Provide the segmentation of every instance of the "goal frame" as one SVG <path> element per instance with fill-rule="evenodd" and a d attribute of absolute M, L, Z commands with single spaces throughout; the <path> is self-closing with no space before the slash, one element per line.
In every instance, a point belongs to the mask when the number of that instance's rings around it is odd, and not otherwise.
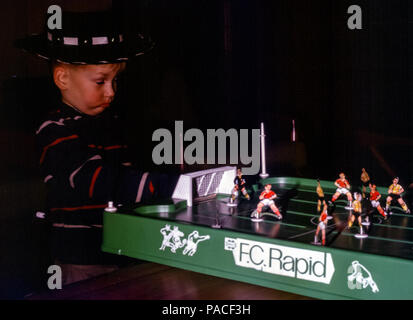
<path fill-rule="evenodd" d="M 213 190 L 209 190 L 213 180 L 213 176 L 211 179 L 207 191 L 209 193 L 198 195 L 201 197 L 206 197 L 212 194 L 226 194 L 230 195 L 234 186 L 234 180 L 236 176 L 237 166 L 224 166 L 205 170 L 197 171 L 180 175 L 179 179 L 172 196 L 173 200 L 187 200 L 187 206 L 192 207 L 194 200 L 193 187 L 196 182 L 196 178 L 204 176 L 211 174 L 214 175 L 219 172 L 223 172 L 223 175 L 219 184 L 218 187 Z M 197 188 L 200 186 L 196 186 Z"/>

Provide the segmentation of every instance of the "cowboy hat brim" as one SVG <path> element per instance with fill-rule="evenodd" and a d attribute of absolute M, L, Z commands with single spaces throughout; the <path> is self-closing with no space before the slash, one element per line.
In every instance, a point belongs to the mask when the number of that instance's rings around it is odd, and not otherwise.
<path fill-rule="evenodd" d="M 80 45 L 65 45 L 55 46 L 48 40 L 46 34 L 34 34 L 21 39 L 16 40 L 15 45 L 18 48 L 28 52 L 46 60 L 72 64 L 100 64 L 119 63 L 143 54 L 149 51 L 153 48 L 154 44 L 150 39 L 146 39 L 142 35 L 138 35 L 135 39 L 131 39 L 127 42 L 118 42 L 113 44 L 99 45 L 90 45 L 86 46 Z"/>

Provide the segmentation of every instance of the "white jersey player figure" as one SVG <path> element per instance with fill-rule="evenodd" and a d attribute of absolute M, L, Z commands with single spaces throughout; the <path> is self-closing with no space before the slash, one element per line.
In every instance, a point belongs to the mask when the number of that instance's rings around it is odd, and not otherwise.
<path fill-rule="evenodd" d="M 241 169 L 237 169 L 237 175 L 235 179 L 234 180 L 234 187 L 232 191 L 231 200 L 231 202 L 233 202 L 237 199 L 239 194 L 239 190 L 241 190 L 242 194 L 246 197 L 247 200 L 250 200 L 250 197 L 246 189 L 246 183 L 245 179 L 242 178 L 242 173 Z"/>
<path fill-rule="evenodd" d="M 186 242 L 186 246 L 183 251 L 183 253 L 185 256 L 188 252 L 188 256 L 192 256 L 196 253 L 198 244 L 199 242 L 204 241 L 210 239 L 210 235 L 200 236 L 198 231 L 195 230 L 189 235 L 187 240 Z"/>
<path fill-rule="evenodd" d="M 319 218 L 319 221 L 314 239 L 314 244 L 320 244 L 320 242 L 318 241 L 318 237 L 320 230 L 322 234 L 322 245 L 325 246 L 326 240 L 326 232 L 325 232 L 327 224 L 328 219 L 326 218 L 328 217 L 327 212 L 327 205 L 325 204 L 323 208 L 323 210 Z"/>

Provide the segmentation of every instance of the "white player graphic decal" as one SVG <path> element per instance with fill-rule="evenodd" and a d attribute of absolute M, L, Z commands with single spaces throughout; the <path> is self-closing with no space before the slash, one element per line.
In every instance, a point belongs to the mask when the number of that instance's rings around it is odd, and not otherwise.
<path fill-rule="evenodd" d="M 185 242 L 187 243 L 185 249 L 184 247 L 183 253 L 185 256 L 188 252 L 188 256 L 192 256 L 197 251 L 197 247 L 199 242 L 204 241 L 210 239 L 210 237 L 209 235 L 201 236 L 199 235 L 198 231 L 193 231 L 188 237 L 187 241 Z"/>
<path fill-rule="evenodd" d="M 349 268 L 349 273 L 351 273 L 348 277 L 348 282 L 349 288 L 365 289 L 368 286 L 372 287 L 371 288 L 373 293 L 379 292 L 379 289 L 376 284 L 372 277 L 371 273 L 362 265 L 357 261 L 353 261 L 351 266 Z M 356 286 L 354 286 L 354 279 L 356 282 Z"/>
<path fill-rule="evenodd" d="M 160 230 L 161 233 L 164 237 L 160 250 L 165 250 L 166 247 L 170 247 L 172 252 L 175 253 L 177 249 L 181 248 L 182 247 L 186 244 L 186 240 L 185 238 L 182 242 L 180 238 L 184 236 L 184 233 L 178 230 L 178 227 L 174 226 L 173 230 L 171 230 L 170 225 L 166 225 L 165 227 Z"/>
<path fill-rule="evenodd" d="M 163 236 L 162 246 L 158 249 L 163 250 L 167 247 L 171 248 L 171 252 L 176 253 L 176 250 L 186 246 L 183 251 L 184 255 L 188 254 L 188 256 L 193 256 L 196 252 L 198 247 L 198 243 L 206 240 L 210 239 L 210 235 L 200 236 L 198 231 L 194 231 L 189 235 L 187 239 L 181 239 L 185 234 L 179 230 L 177 226 L 174 226 L 172 230 L 170 225 L 164 225 L 166 226 L 159 231 Z"/>

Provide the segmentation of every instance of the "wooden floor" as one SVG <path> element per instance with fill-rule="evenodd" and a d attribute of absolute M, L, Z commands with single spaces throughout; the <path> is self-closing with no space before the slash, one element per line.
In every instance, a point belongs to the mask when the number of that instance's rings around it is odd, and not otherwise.
<path fill-rule="evenodd" d="M 83 300 L 180 300 L 306 300 L 310 298 L 272 289 L 188 271 L 153 263 L 143 263 L 125 267 L 115 272 L 95 278 L 72 284 L 60 290 L 50 290 L 29 295 L 25 299 L 32 300 L 58 300 L 62 299 Z"/>

